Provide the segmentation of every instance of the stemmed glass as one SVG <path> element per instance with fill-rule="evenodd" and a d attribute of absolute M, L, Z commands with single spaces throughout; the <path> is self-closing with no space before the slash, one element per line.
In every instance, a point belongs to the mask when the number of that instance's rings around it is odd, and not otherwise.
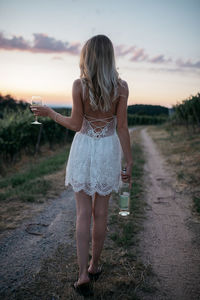
<path fill-rule="evenodd" d="M 40 96 L 32 96 L 31 101 L 32 105 L 37 106 L 42 105 L 42 97 Z M 38 122 L 38 116 L 35 116 L 35 121 L 30 124 L 41 124 L 43 123 Z"/>

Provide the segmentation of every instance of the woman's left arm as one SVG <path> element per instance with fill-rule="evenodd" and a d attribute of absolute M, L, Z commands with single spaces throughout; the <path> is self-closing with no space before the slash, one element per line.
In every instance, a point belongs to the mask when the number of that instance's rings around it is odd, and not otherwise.
<path fill-rule="evenodd" d="M 80 79 L 78 79 L 74 81 L 72 89 L 72 93 L 73 103 L 71 116 L 69 117 L 64 116 L 58 113 L 51 108 L 47 106 L 37 106 L 31 105 L 31 109 L 34 113 L 34 115 L 41 116 L 47 116 L 49 117 L 59 124 L 71 130 L 75 131 L 79 131 L 81 128 L 83 120 L 83 106 L 81 96 L 81 84 Z"/>

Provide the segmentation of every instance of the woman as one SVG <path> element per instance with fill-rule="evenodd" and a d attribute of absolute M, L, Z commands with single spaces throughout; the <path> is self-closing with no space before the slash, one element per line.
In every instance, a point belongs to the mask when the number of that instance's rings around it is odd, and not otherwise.
<path fill-rule="evenodd" d="M 103 35 L 97 35 L 88 40 L 82 49 L 80 59 L 80 79 L 75 80 L 73 84 L 72 91 L 73 104 L 71 116 L 67 117 L 63 116 L 47 106 L 30 106 L 36 116 L 48 116 L 61 125 L 76 132 L 71 147 L 66 169 L 65 185 L 72 185 L 75 193 L 77 215 L 76 224 L 76 230 L 77 252 L 79 268 L 79 277 L 77 282 L 75 282 L 74 287 L 78 292 L 82 291 L 89 286 L 90 279 L 97 277 L 102 272 L 98 265 L 106 234 L 107 224 L 107 216 L 109 199 L 113 190 L 117 192 L 119 190 L 120 174 L 123 182 L 129 182 L 129 187 L 131 187 L 131 177 L 133 161 L 131 152 L 130 139 L 127 122 L 127 104 L 129 91 L 127 83 L 120 79 L 115 65 L 114 48 L 109 38 Z M 90 223 L 93 215 L 92 244 L 92 258 L 88 268 L 88 261 L 90 234 Z M 121 147 L 126 161 L 126 174 L 121 174 Z"/>

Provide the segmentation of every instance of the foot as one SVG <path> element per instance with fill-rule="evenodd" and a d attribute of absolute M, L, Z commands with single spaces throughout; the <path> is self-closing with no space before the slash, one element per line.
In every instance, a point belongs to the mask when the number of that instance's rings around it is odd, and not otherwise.
<path fill-rule="evenodd" d="M 93 274 L 98 273 L 99 272 L 99 268 L 98 265 L 96 265 L 92 264 L 91 260 L 90 263 L 88 270 L 88 273 Z"/>
<path fill-rule="evenodd" d="M 91 281 L 82 283 L 81 284 L 76 281 L 73 285 L 74 290 L 81 295 L 86 296 L 91 296 L 93 295 L 93 291 L 92 286 L 90 282 Z"/>
<path fill-rule="evenodd" d="M 91 281 L 97 281 L 99 277 L 102 272 L 102 268 L 99 266 L 95 266 L 95 267 L 91 265 L 90 266 L 88 270 L 88 274 Z"/>
<path fill-rule="evenodd" d="M 74 288 L 78 288 L 84 286 L 89 286 L 90 284 L 90 279 L 88 282 L 84 282 L 80 283 L 81 282 L 77 281 L 73 284 L 74 286 Z"/>
<path fill-rule="evenodd" d="M 100 272 L 102 271 L 100 266 L 93 268 L 95 267 L 91 268 L 93 267 L 90 267 L 88 269 L 89 276 L 91 274 L 95 275 L 96 274 L 102 273 Z"/>
<path fill-rule="evenodd" d="M 76 284 L 79 285 L 85 284 L 90 282 L 90 280 L 89 276 L 85 276 L 83 277 L 79 277 L 78 282 L 77 280 Z"/>

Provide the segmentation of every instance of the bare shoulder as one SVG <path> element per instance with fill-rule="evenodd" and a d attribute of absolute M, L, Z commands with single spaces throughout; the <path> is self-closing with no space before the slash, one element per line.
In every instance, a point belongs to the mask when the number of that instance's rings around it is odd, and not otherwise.
<path fill-rule="evenodd" d="M 77 80 L 74 80 L 72 87 L 72 94 L 73 98 L 77 99 L 81 99 L 82 96 L 82 92 L 81 81 L 80 79 L 75 79 Z"/>
<path fill-rule="evenodd" d="M 124 80 L 120 79 L 119 82 L 119 96 L 126 97 L 128 97 L 129 93 L 128 83 Z"/>
<path fill-rule="evenodd" d="M 73 83 L 73 89 L 78 89 L 80 92 L 81 88 L 81 79 L 79 78 L 77 79 L 75 79 Z"/>

